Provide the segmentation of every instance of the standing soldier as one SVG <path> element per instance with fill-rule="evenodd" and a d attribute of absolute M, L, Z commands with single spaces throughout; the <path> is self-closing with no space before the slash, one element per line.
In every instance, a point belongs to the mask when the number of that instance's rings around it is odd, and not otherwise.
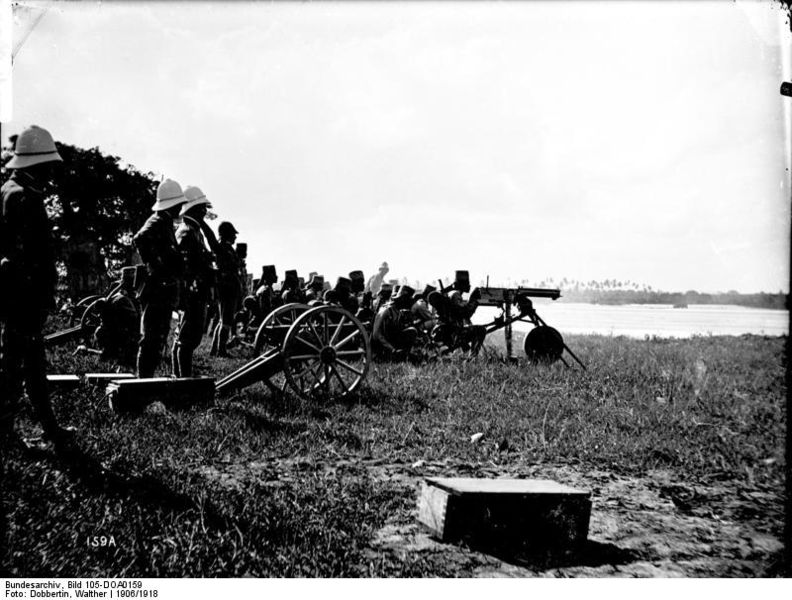
<path fill-rule="evenodd" d="M 218 300 L 220 321 L 214 331 L 211 352 L 213 356 L 228 357 L 227 346 L 230 339 L 235 315 L 241 308 L 244 286 L 240 276 L 243 271 L 243 262 L 234 246 L 238 233 L 232 223 L 224 221 L 220 223 L 218 227 L 219 243 L 215 249 L 215 253 L 218 269 Z"/>
<path fill-rule="evenodd" d="M 61 428 L 56 421 L 47 390 L 45 350 L 41 331 L 47 317 L 48 310 L 54 307 L 57 276 L 50 226 L 43 201 L 51 191 L 50 185 L 54 172 L 54 163 L 62 161 L 49 132 L 35 125 L 21 132 L 16 141 L 14 155 L 7 165 L 13 172 L 0 190 L 2 201 L 0 208 L 0 437 L 12 436 L 14 425 L 14 405 L 21 394 L 23 384 L 46 436 L 58 445 L 69 440 L 74 430 Z"/>
<path fill-rule="evenodd" d="M 146 267 L 147 277 L 139 296 L 142 308 L 141 317 L 141 335 L 137 360 L 138 378 L 152 378 L 161 358 L 161 354 L 170 331 L 173 310 L 179 306 L 180 290 L 183 284 L 184 262 L 177 245 L 174 230 L 174 221 L 186 199 L 179 184 L 167 178 L 158 186 L 156 202 L 152 208 L 154 213 L 132 239 Z"/>
<path fill-rule="evenodd" d="M 389 266 L 387 262 L 383 262 L 379 268 L 377 273 L 370 278 L 366 284 L 365 291 L 370 291 L 374 297 L 379 293 L 385 277 L 389 271 Z"/>
<path fill-rule="evenodd" d="M 212 255 L 208 249 L 202 231 L 202 225 L 210 204 L 206 197 L 198 187 L 188 186 L 183 193 L 187 201 L 181 208 L 182 223 L 178 227 L 175 233 L 176 242 L 184 261 L 184 296 L 181 303 L 182 309 L 172 351 L 173 374 L 177 377 L 192 377 L 193 353 L 200 343 L 205 329 L 208 305 L 212 299 L 215 282 Z"/>

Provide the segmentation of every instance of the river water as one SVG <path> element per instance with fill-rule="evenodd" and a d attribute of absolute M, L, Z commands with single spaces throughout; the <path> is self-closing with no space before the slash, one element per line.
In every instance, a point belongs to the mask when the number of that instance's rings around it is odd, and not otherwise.
<path fill-rule="evenodd" d="M 696 335 L 731 335 L 754 334 L 775 336 L 786 335 L 789 329 L 789 316 L 787 311 L 781 310 L 750 308 L 730 305 L 691 305 L 684 309 L 676 309 L 669 305 L 600 305 L 577 303 L 554 302 L 550 300 L 536 299 L 533 304 L 539 316 L 549 325 L 557 329 L 563 334 L 586 334 L 621 335 L 640 338 L 651 336 L 684 338 Z M 474 323 L 486 323 L 499 313 L 498 308 L 480 307 L 474 316 Z M 514 331 L 526 331 L 532 329 L 532 324 L 519 322 L 514 325 Z"/>

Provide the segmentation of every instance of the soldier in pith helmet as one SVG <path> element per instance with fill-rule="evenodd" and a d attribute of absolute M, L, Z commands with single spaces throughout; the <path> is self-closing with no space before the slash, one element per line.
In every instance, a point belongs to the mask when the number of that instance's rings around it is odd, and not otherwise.
<path fill-rule="evenodd" d="M 182 207 L 180 213 L 182 220 L 175 233 L 178 249 L 182 253 L 185 268 L 184 275 L 185 286 L 181 306 L 181 312 L 172 352 L 173 374 L 177 377 L 192 377 L 193 353 L 200 343 L 206 328 L 207 308 L 214 295 L 215 281 L 213 258 L 207 246 L 202 229 L 203 220 L 211 206 L 208 199 L 198 187 L 188 186 L 183 193 L 187 201 Z"/>
<path fill-rule="evenodd" d="M 16 140 L 12 158 L 5 166 L 13 171 L 0 190 L 0 448 L 13 435 L 16 401 L 21 397 L 23 385 L 47 438 L 59 445 L 71 439 L 74 430 L 63 428 L 57 423 L 47 390 L 46 363 L 42 329 L 50 310 L 54 308 L 57 277 L 50 225 L 43 200 L 51 193 L 56 163 L 62 162 L 51 134 L 43 128 L 32 126 L 20 133 Z"/>
<path fill-rule="evenodd" d="M 158 185 L 156 201 L 152 208 L 153 214 L 133 237 L 133 241 L 147 270 L 146 280 L 139 292 L 139 299 L 142 305 L 141 320 L 141 336 L 137 360 L 138 377 L 151 378 L 160 362 L 163 349 L 170 331 L 173 311 L 178 308 L 184 282 L 184 260 L 178 248 L 174 231 L 174 220 L 178 218 L 183 204 L 187 202 L 181 187 L 176 181 L 166 179 Z"/>
<path fill-rule="evenodd" d="M 387 262 L 383 262 L 380 266 L 377 273 L 370 278 L 366 284 L 365 291 L 370 291 L 375 296 L 379 293 L 385 277 L 389 271 L 389 266 Z"/>

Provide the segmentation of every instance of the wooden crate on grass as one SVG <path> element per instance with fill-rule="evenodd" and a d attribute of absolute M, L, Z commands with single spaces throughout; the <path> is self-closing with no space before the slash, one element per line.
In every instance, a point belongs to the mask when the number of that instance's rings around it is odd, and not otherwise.
<path fill-rule="evenodd" d="M 569 487 L 550 480 L 519 479 L 433 478 L 427 478 L 423 483 L 418 505 L 418 520 L 438 539 L 445 542 L 465 541 L 471 544 L 515 548 L 561 548 L 578 546 L 586 541 L 591 509 L 590 492 Z"/>
<path fill-rule="evenodd" d="M 109 384 L 106 389 L 111 408 L 117 412 L 141 412 L 150 404 L 154 402 L 160 402 L 173 411 L 196 406 L 207 406 L 213 404 L 215 391 L 215 382 L 213 378 L 150 378 L 148 379 L 132 379 L 115 381 Z"/>

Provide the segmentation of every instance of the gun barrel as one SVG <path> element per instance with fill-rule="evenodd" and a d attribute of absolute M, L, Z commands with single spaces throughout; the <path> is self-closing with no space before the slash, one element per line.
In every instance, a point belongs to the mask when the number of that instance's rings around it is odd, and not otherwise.
<path fill-rule="evenodd" d="M 537 298 L 549 298 L 553 300 L 558 299 L 561 295 L 560 289 L 538 288 L 517 288 L 516 295 L 520 295 Z"/>

